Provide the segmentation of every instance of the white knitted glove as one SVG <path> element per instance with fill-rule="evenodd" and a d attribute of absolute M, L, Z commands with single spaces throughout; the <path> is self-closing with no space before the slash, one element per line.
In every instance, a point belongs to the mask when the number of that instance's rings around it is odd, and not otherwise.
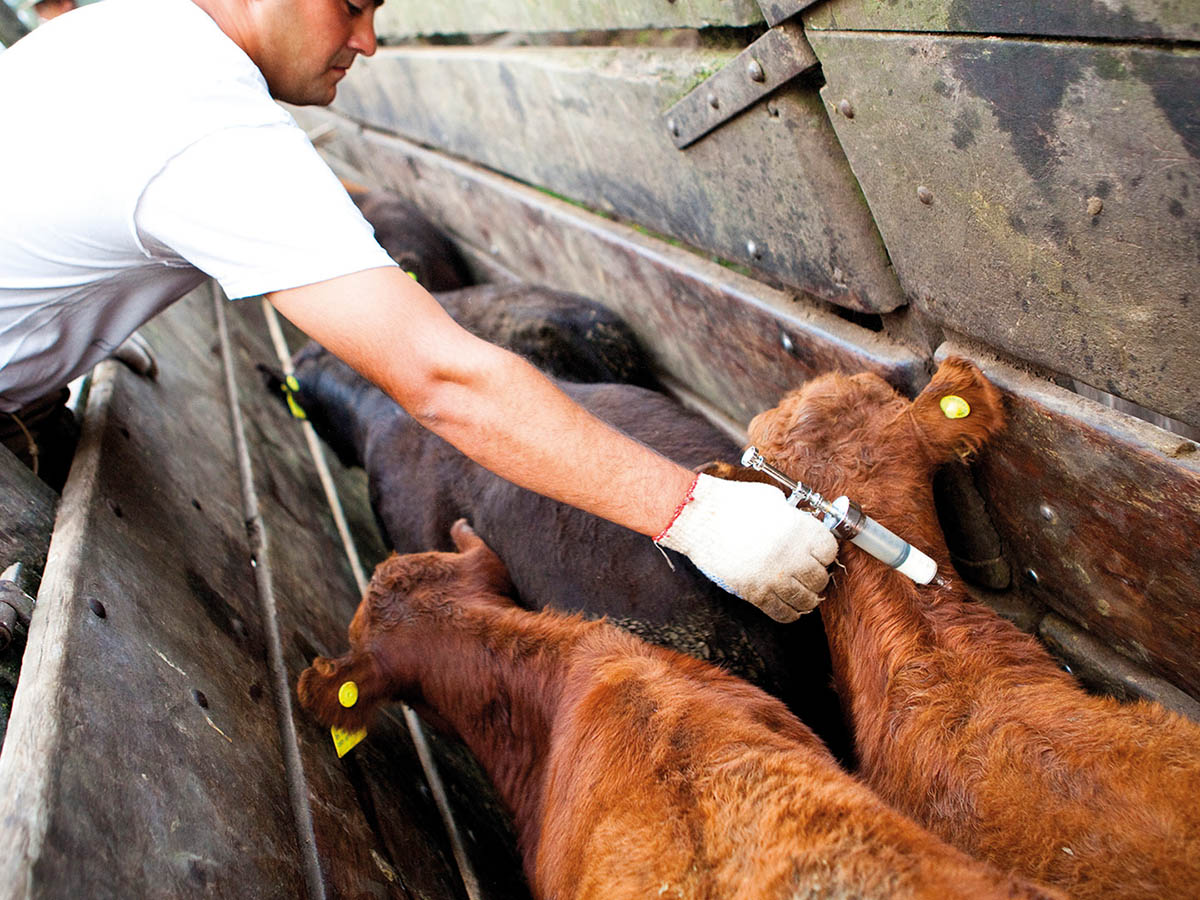
<path fill-rule="evenodd" d="M 816 607 L 828 579 L 827 565 L 833 562 L 839 548 L 835 537 L 816 518 L 789 505 L 780 490 L 767 484 L 729 481 L 701 474 L 671 523 L 654 541 L 688 556 L 704 574 L 727 591 L 753 603 L 777 621 L 790 622 Z"/>

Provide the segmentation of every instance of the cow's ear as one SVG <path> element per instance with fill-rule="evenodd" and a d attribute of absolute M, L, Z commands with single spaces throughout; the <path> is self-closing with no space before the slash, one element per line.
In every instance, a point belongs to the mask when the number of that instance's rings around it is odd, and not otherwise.
<path fill-rule="evenodd" d="M 1003 401 L 999 392 L 970 361 L 956 357 L 949 357 L 941 364 L 931 381 L 902 416 L 909 417 L 918 431 L 928 455 L 937 463 L 957 458 L 967 458 L 1004 425 Z"/>
<path fill-rule="evenodd" d="M 510 599 L 514 589 L 507 567 L 497 554 L 486 544 L 465 519 L 459 519 L 451 526 L 451 537 L 456 547 L 465 557 L 464 564 L 470 566 L 470 570 L 477 578 L 481 588 L 494 595 Z"/>
<path fill-rule="evenodd" d="M 368 652 L 356 650 L 336 659 L 318 657 L 301 675 L 296 689 L 301 706 L 325 724 L 352 731 L 368 726 L 378 708 L 390 699 L 386 682 L 373 656 Z"/>

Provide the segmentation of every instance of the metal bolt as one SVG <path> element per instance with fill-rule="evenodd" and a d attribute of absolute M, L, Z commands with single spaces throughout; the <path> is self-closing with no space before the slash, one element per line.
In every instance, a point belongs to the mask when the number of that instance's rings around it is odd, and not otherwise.
<path fill-rule="evenodd" d="M 6 649 L 10 644 L 17 626 L 17 610 L 9 604 L 4 602 L 0 602 L 0 650 Z"/>
<path fill-rule="evenodd" d="M 104 604 L 99 600 L 93 597 L 94 598 L 88 598 L 88 605 L 93 614 L 102 619 L 106 618 L 106 610 Z"/>
<path fill-rule="evenodd" d="M 707 97 L 707 101 L 711 108 L 718 109 L 720 105 L 719 99 L 715 93 L 710 92 Z"/>
<path fill-rule="evenodd" d="M 755 241 L 749 240 L 746 245 L 747 254 L 756 259 L 761 259 L 761 253 Z"/>
<path fill-rule="evenodd" d="M 837 106 L 839 113 L 848 119 L 853 119 L 855 115 L 854 109 L 848 100 L 842 99 Z"/>
<path fill-rule="evenodd" d="M 927 187 L 923 185 L 917 188 L 917 197 L 922 204 L 931 205 L 933 202 L 933 192 Z"/>
<path fill-rule="evenodd" d="M 1052 523 L 1057 521 L 1057 515 L 1054 509 L 1048 505 L 1044 504 L 1040 506 L 1039 511 L 1043 519 Z"/>
<path fill-rule="evenodd" d="M 790 336 L 785 332 L 781 332 L 780 341 L 782 348 L 789 353 L 794 352 L 794 344 Z"/>
<path fill-rule="evenodd" d="M 678 137 L 680 134 L 680 127 L 678 122 L 674 118 L 668 119 L 667 126 L 669 131 L 673 137 Z"/>
<path fill-rule="evenodd" d="M 765 72 L 760 62 L 752 58 L 747 67 L 747 74 L 752 81 L 760 83 L 765 81 Z"/>
<path fill-rule="evenodd" d="M 1028 568 L 1025 573 L 1026 578 L 1035 586 L 1039 584 L 1039 577 L 1037 572 L 1034 569 Z"/>

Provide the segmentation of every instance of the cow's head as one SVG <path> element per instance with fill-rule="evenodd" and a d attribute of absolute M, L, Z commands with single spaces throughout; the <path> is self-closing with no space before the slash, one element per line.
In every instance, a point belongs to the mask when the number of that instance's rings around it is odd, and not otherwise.
<path fill-rule="evenodd" d="M 505 565 L 464 520 L 457 521 L 450 532 L 458 552 L 431 552 L 390 556 L 377 567 L 349 627 L 350 652 L 338 658 L 319 657 L 301 674 L 297 689 L 301 705 L 322 722 L 351 732 L 368 726 L 381 706 L 399 698 L 420 703 L 413 662 L 421 657 L 423 643 L 432 639 L 439 623 L 444 624 L 474 604 L 512 605 L 512 587 Z M 339 695 L 346 682 L 354 682 L 358 699 L 347 707 Z"/>
<path fill-rule="evenodd" d="M 778 406 L 755 416 L 749 427 L 749 438 L 769 464 L 820 492 L 829 501 L 844 493 L 859 503 L 865 512 L 898 534 L 946 558 L 932 498 L 931 477 L 937 467 L 952 460 L 967 458 L 1004 425 L 1001 395 L 969 361 L 951 357 L 942 364 L 927 387 L 911 403 L 875 374 L 824 374 L 785 396 Z M 710 474 L 742 479 L 767 480 L 763 474 L 719 464 L 708 467 Z"/>

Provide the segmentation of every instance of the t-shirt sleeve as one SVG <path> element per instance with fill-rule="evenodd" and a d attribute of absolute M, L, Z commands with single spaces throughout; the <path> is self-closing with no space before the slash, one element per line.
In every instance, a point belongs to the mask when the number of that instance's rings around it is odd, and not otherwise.
<path fill-rule="evenodd" d="M 231 128 L 208 135 L 171 159 L 145 189 L 134 216 L 139 238 L 151 256 L 164 248 L 217 280 L 228 297 L 237 299 L 319 282 L 367 269 L 395 264 L 375 240 L 372 229 L 302 131 L 289 123 Z"/>

